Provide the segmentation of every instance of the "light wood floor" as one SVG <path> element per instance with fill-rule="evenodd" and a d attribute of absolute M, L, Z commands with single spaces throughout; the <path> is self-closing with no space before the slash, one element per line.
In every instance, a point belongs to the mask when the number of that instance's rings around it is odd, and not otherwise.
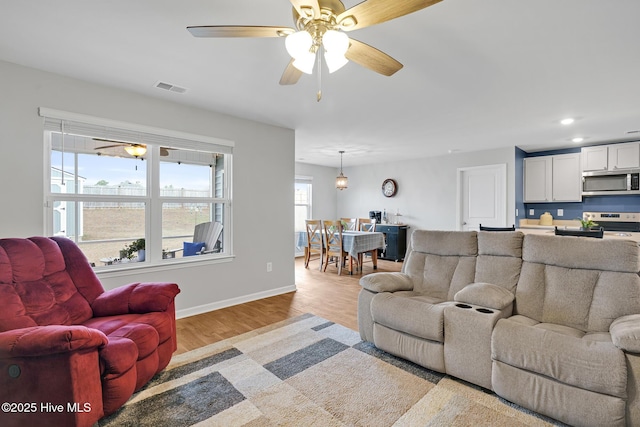
<path fill-rule="evenodd" d="M 357 296 L 360 290 L 359 279 L 363 276 L 359 274 L 349 275 L 344 270 L 341 276 L 337 276 L 337 268 L 333 265 L 328 266 L 327 272 L 318 271 L 319 260 L 312 260 L 308 269 L 304 268 L 303 258 L 299 257 L 295 263 L 295 276 L 297 291 L 210 312 L 177 320 L 178 349 L 176 354 L 182 353 L 262 327 L 270 324 L 306 313 L 312 313 L 357 331 Z M 399 271 L 403 264 L 390 261 L 378 260 L 378 271 Z M 364 275 L 374 272 L 371 262 L 364 262 Z"/>

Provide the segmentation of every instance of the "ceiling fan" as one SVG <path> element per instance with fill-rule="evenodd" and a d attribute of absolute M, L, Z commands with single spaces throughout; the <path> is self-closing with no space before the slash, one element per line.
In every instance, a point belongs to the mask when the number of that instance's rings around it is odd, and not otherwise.
<path fill-rule="evenodd" d="M 318 71 L 323 57 L 317 54 L 324 49 L 324 57 L 330 72 L 336 71 L 350 60 L 366 68 L 386 76 L 391 76 L 403 67 L 401 63 L 378 49 L 350 37 L 345 33 L 388 21 L 420 10 L 437 3 L 443 0 L 366 0 L 348 9 L 343 4 L 340 0 L 290 0 L 293 6 L 293 16 L 295 28 L 275 26 L 229 26 L 225 25 L 203 26 L 188 26 L 188 31 L 196 37 L 286 37 L 285 43 L 287 50 L 292 57 L 280 80 L 280 85 L 291 85 L 296 83 L 303 73 L 311 74 L 318 56 Z"/>
<path fill-rule="evenodd" d="M 114 143 L 111 145 L 107 145 L 93 148 L 96 150 L 98 150 L 124 146 L 124 150 L 129 154 L 134 157 L 138 158 L 142 156 L 146 153 L 147 149 L 146 145 L 142 144 L 135 143 L 108 139 L 98 138 L 91 138 L 95 141 L 106 142 Z M 170 148 L 160 147 L 160 156 L 168 156 Z"/>

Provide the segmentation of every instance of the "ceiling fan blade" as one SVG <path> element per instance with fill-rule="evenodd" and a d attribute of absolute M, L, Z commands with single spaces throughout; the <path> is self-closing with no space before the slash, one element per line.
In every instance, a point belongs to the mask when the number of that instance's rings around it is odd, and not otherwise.
<path fill-rule="evenodd" d="M 194 37 L 283 37 L 296 31 L 289 27 L 263 26 L 191 26 L 186 28 Z"/>
<path fill-rule="evenodd" d="M 293 65 L 294 59 L 291 59 L 289 63 L 285 69 L 279 83 L 282 85 L 292 85 L 297 83 L 303 73 L 295 67 Z"/>
<path fill-rule="evenodd" d="M 338 23 L 344 31 L 350 31 L 359 29 L 391 20 L 417 11 L 435 4 L 443 0 L 407 0 L 403 1 L 393 0 L 366 0 L 339 14 L 336 19 Z"/>
<path fill-rule="evenodd" d="M 320 8 L 318 0 L 290 0 L 293 6 L 301 17 L 317 19 L 321 17 Z"/>
<path fill-rule="evenodd" d="M 123 147 L 120 145 L 110 145 L 106 146 L 96 147 L 94 149 L 96 150 L 112 148 L 119 147 Z"/>
<path fill-rule="evenodd" d="M 345 55 L 347 59 L 373 71 L 388 76 L 392 75 L 403 67 L 401 63 L 385 53 L 367 44 L 354 39 L 350 37 L 350 46 Z"/>

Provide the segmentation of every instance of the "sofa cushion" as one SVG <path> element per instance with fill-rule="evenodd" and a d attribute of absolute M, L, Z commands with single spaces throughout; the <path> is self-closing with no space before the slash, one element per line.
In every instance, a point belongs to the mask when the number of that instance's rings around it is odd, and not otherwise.
<path fill-rule="evenodd" d="M 417 230 L 412 233 L 411 240 L 411 247 L 413 251 L 440 255 L 445 256 L 476 256 L 478 252 L 477 237 L 477 232 L 473 231 L 462 232 L 456 231 L 418 230 Z"/>
<path fill-rule="evenodd" d="M 492 335 L 491 345 L 492 359 L 520 369 L 538 374 L 575 387 L 622 398 L 627 397 L 627 371 L 624 353 L 613 345 L 611 341 L 592 340 L 581 331 L 559 325 L 536 323 L 531 319 L 527 322 L 520 316 L 517 320 L 503 319 L 498 321 Z"/>
<path fill-rule="evenodd" d="M 640 278 L 637 273 L 640 254 L 637 245 L 630 241 L 616 240 L 586 239 L 552 236 L 526 235 L 523 244 L 523 264 L 516 292 L 515 312 L 545 323 L 554 323 L 578 329 L 584 332 L 608 332 L 612 321 L 619 317 L 630 314 L 640 313 Z M 604 252 L 607 256 L 601 257 Z"/>
<path fill-rule="evenodd" d="M 452 300 L 454 294 L 465 286 L 474 281 L 477 251 L 477 231 L 459 232 L 423 230 L 416 230 L 411 237 L 408 255 L 405 259 L 402 272 L 409 276 L 413 285 L 413 291 L 444 300 Z"/>
<path fill-rule="evenodd" d="M 134 342 L 127 338 L 116 337 L 112 337 L 104 348 L 100 349 L 99 356 L 101 377 L 108 379 L 119 377 L 133 368 L 138 358 L 138 354 L 137 347 Z"/>
<path fill-rule="evenodd" d="M 496 232 L 482 231 L 478 233 L 478 255 L 486 255 L 510 257 L 521 258 L 522 254 L 522 244 L 524 235 L 521 231 L 505 232 Z"/>
<path fill-rule="evenodd" d="M 92 311 L 86 299 L 78 290 L 66 269 L 65 259 L 57 243 L 49 238 L 33 237 L 29 239 L 0 239 L 0 265 L 6 272 L 0 276 L 0 292 L 9 304 L 9 310 L 0 313 L 0 330 L 7 330 L 16 327 L 27 327 L 37 325 L 67 325 L 78 324 L 92 316 Z M 31 317 L 32 322 L 26 318 Z"/>
<path fill-rule="evenodd" d="M 622 317 L 615 320 L 611 325 L 610 330 L 613 342 L 617 347 L 629 352 L 640 353 L 640 314 L 635 314 Z"/>
<path fill-rule="evenodd" d="M 637 273 L 640 269 L 640 262 L 638 244 L 630 240 L 600 239 L 580 239 L 546 235 L 527 234 L 524 238 L 523 249 L 523 257 L 524 261 L 540 263 L 576 269 L 585 269 Z"/>
<path fill-rule="evenodd" d="M 145 314 L 132 314 L 106 317 L 94 318 L 84 322 L 84 325 L 102 331 L 108 337 L 115 333 L 114 336 L 121 335 L 116 331 L 126 327 L 130 324 L 143 324 L 153 327 L 157 333 L 158 342 L 162 343 L 172 338 L 172 320 L 170 314 L 163 312 L 153 312 Z M 130 339 L 135 340 L 135 335 L 125 335 Z"/>
<path fill-rule="evenodd" d="M 409 276 L 405 274 L 397 272 L 382 272 L 375 274 L 369 274 L 362 277 L 359 282 L 362 287 L 373 292 L 385 292 L 408 291 L 413 290 L 413 284 Z"/>
<path fill-rule="evenodd" d="M 454 297 L 454 301 L 466 303 L 494 309 L 501 310 L 509 306 L 514 301 L 514 294 L 508 290 L 497 285 L 489 283 L 474 283 L 457 292 Z"/>
<path fill-rule="evenodd" d="M 520 276 L 522 261 L 522 246 L 524 234 L 518 231 L 510 232 L 492 232 L 482 231 L 478 233 L 478 255 L 476 263 L 475 282 L 486 282 L 498 285 L 514 293 Z"/>
<path fill-rule="evenodd" d="M 440 342 L 444 342 L 444 308 L 453 303 L 435 303 L 435 299 L 410 294 L 404 296 L 385 292 L 377 294 L 373 297 L 371 304 L 371 313 L 374 322 L 385 326 L 391 329 L 425 339 Z"/>
<path fill-rule="evenodd" d="M 413 252 L 407 261 L 410 265 L 406 270 L 406 274 L 410 277 L 413 284 L 413 290 L 419 293 L 432 296 L 444 300 L 452 300 L 454 294 L 465 286 L 474 282 L 476 259 L 475 257 L 458 256 L 446 256 Z"/>
<path fill-rule="evenodd" d="M 157 331 L 150 325 L 140 323 L 132 322 L 112 332 L 108 336 L 109 340 L 115 337 L 122 338 L 127 338 L 135 343 L 138 351 L 138 359 L 144 359 L 158 349 L 159 339 Z"/>

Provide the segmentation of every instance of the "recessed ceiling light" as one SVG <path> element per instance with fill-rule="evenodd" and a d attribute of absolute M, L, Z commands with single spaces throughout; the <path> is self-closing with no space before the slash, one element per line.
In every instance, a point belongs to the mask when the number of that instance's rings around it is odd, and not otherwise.
<path fill-rule="evenodd" d="M 565 118 L 560 121 L 561 124 L 565 125 L 569 125 L 573 123 L 574 123 L 575 119 L 573 118 Z"/>
<path fill-rule="evenodd" d="M 576 143 L 580 143 L 584 141 L 584 138 L 582 137 L 576 137 L 572 139 L 572 142 Z"/>

